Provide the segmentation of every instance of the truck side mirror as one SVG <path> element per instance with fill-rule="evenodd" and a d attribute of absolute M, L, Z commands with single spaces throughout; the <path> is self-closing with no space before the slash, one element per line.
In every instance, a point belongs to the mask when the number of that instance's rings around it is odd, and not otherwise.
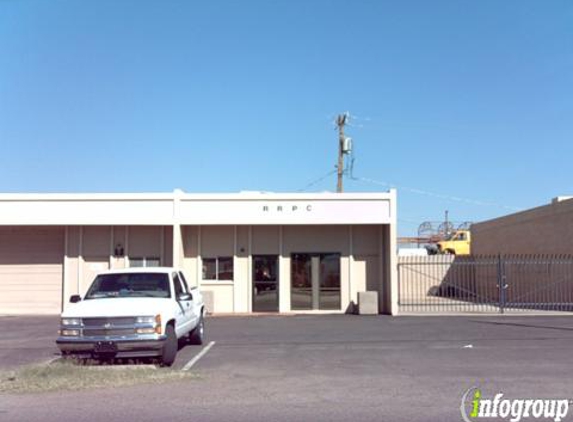
<path fill-rule="evenodd" d="M 76 303 L 81 301 L 81 296 L 79 295 L 72 295 L 70 298 L 70 303 Z"/>
<path fill-rule="evenodd" d="M 192 295 L 189 293 L 182 293 L 178 295 L 178 300 L 181 301 L 192 301 L 193 299 Z"/>

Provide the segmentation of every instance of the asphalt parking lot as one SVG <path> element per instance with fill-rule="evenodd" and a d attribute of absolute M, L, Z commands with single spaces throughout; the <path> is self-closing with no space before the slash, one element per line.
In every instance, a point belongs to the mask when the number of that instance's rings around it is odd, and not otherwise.
<path fill-rule="evenodd" d="M 0 368 L 12 368 L 17 366 L 50 360 L 59 354 L 55 342 L 60 320 L 59 316 L 0 316 L 0 356 Z"/>
<path fill-rule="evenodd" d="M 191 369 L 199 376 L 195 380 L 161 385 L 141 385 L 127 388 L 23 395 L 5 395 L 0 398 L 0 421 L 71 421 L 76 419 L 99 421 L 133 420 L 206 421 L 290 421 L 294 420 L 333 421 L 461 421 L 460 406 L 463 392 L 477 385 L 487 397 L 502 391 L 507 397 L 573 398 L 573 385 L 569 371 L 573 341 L 573 319 L 568 316 L 496 316 L 402 317 L 334 315 L 314 316 L 214 317 L 207 320 L 208 341 L 217 342 Z M 58 318 L 0 318 L 0 368 L 50 359 L 56 351 L 53 344 Z M 197 346 L 187 346 L 180 351 L 175 366 L 180 369 L 203 349 Z"/>

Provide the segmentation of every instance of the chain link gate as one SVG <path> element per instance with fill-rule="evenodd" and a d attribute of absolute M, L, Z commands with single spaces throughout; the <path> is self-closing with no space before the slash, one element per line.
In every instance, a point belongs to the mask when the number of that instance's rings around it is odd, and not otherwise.
<path fill-rule="evenodd" d="M 573 311 L 573 256 L 559 255 L 467 256 L 439 255 L 423 257 L 399 257 L 398 264 L 399 309 L 401 313 L 495 313 L 533 311 Z"/>

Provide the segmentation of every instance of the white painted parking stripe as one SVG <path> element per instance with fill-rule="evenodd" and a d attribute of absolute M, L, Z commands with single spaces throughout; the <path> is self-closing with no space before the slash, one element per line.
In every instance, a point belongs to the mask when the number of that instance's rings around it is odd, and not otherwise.
<path fill-rule="evenodd" d="M 182 369 L 182 371 L 187 371 L 193 367 L 216 343 L 215 341 L 212 341 L 204 348 L 186 364 Z"/>

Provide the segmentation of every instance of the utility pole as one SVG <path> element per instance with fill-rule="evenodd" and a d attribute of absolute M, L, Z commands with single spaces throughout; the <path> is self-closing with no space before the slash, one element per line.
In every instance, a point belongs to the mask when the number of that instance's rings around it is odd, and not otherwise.
<path fill-rule="evenodd" d="M 450 231 L 449 226 L 450 228 L 449 221 L 449 212 L 447 209 L 445 212 L 445 231 L 446 237 L 449 237 L 450 233 Z"/>
<path fill-rule="evenodd" d="M 345 142 L 344 127 L 347 121 L 348 114 L 344 113 L 337 116 L 337 124 L 339 132 L 339 145 L 338 154 L 337 177 L 337 192 L 339 193 L 343 192 L 343 182 L 344 160 L 344 144 Z"/>

